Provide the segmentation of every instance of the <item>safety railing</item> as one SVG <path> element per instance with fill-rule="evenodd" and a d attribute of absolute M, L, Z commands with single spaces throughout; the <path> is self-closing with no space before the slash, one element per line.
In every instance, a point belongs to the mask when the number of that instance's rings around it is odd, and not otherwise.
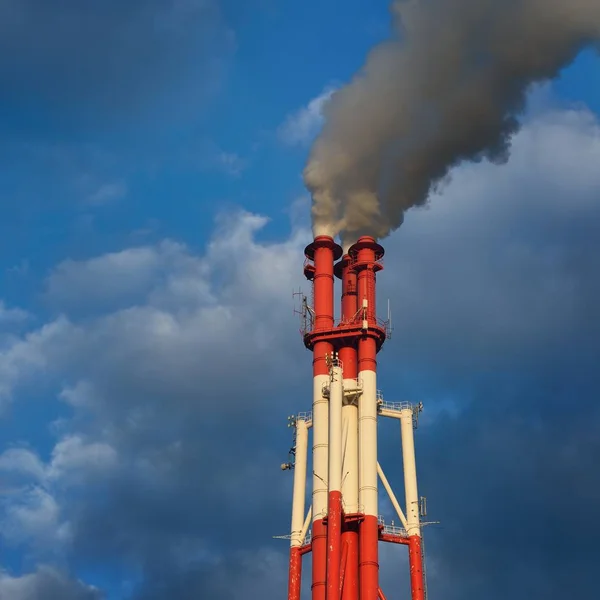
<path fill-rule="evenodd" d="M 378 516 L 378 525 L 382 528 L 383 533 L 400 537 L 408 538 L 408 534 L 405 528 L 395 525 L 393 521 L 389 524 L 387 524 L 382 516 Z"/>

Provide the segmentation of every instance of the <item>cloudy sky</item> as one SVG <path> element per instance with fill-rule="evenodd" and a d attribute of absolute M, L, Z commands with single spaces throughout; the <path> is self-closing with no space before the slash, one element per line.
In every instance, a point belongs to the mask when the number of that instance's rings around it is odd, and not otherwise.
<path fill-rule="evenodd" d="M 118 1 L 0 0 L 0 489 L 0 600 L 182 600 L 204 598 L 239 600 L 285 597 L 287 544 L 272 537 L 288 532 L 292 476 L 279 470 L 291 443 L 286 416 L 311 406 L 311 357 L 301 346 L 291 291 L 302 285 L 303 248 L 310 237 L 309 204 L 300 176 L 327 97 L 359 68 L 371 46 L 389 34 L 387 1 L 334 1 L 222 0 L 138 0 Z M 533 91 L 507 165 L 460 165 L 426 208 L 409 213 L 402 228 L 386 241 L 386 268 L 379 277 L 382 309 L 390 298 L 396 330 L 380 358 L 381 387 L 387 400 L 422 400 L 425 406 L 416 440 L 421 493 L 428 498 L 429 519 L 441 522 L 425 531 L 430 598 L 504 600 L 596 597 L 600 498 L 600 341 L 600 60 L 586 52 L 555 81 Z M 389 600 L 406 598 L 407 572 L 404 548 L 381 549 L 382 586 Z M 402 496 L 399 432 L 393 424 L 381 423 L 380 462 Z"/>

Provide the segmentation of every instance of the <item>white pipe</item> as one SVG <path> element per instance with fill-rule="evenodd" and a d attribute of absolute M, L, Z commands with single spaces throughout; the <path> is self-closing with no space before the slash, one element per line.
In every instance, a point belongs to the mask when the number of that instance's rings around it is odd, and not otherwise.
<path fill-rule="evenodd" d="M 358 410 L 356 404 L 348 403 L 342 407 L 343 437 L 342 485 L 342 494 L 344 509 L 347 514 L 359 513 L 358 506 Z M 356 387 L 356 380 L 344 380 L 344 389 Z"/>
<path fill-rule="evenodd" d="M 377 416 L 376 373 L 370 370 L 364 370 L 359 373 L 359 377 L 362 381 L 363 390 L 359 402 L 358 418 L 359 436 L 359 503 L 363 510 L 365 515 L 378 517 L 377 478 Z"/>
<path fill-rule="evenodd" d="M 310 526 L 312 515 L 312 506 L 310 506 L 308 511 L 302 529 L 301 540 L 301 544 L 302 546 L 305 542 L 309 526 Z"/>
<path fill-rule="evenodd" d="M 323 395 L 323 386 L 327 383 L 329 378 L 328 374 L 314 375 L 313 384 L 313 484 L 312 518 L 313 522 L 322 519 L 327 515 L 328 497 L 328 490 L 327 486 L 328 476 L 328 401 Z"/>
<path fill-rule="evenodd" d="M 291 547 L 296 547 L 301 546 L 303 542 L 302 535 L 305 508 L 306 488 L 307 457 L 308 449 L 308 429 L 306 421 L 302 420 L 296 420 L 296 441 L 293 492 L 291 529 Z"/>
<path fill-rule="evenodd" d="M 406 529 L 409 536 L 417 535 L 420 536 L 419 501 L 417 483 L 416 463 L 414 442 L 413 419 L 413 408 L 401 409 L 401 430 L 403 462 L 406 501 L 407 521 Z"/>
<path fill-rule="evenodd" d="M 408 527 L 407 520 L 403 512 L 387 479 L 379 463 L 377 463 L 377 467 L 378 473 L 383 485 L 387 492 L 391 502 L 402 523 L 403 526 L 406 530 Z"/>
<path fill-rule="evenodd" d="M 328 483 L 329 491 L 341 491 L 342 485 L 342 414 L 343 392 L 343 377 L 342 368 L 334 365 L 331 369 L 329 401 L 329 466 Z"/>

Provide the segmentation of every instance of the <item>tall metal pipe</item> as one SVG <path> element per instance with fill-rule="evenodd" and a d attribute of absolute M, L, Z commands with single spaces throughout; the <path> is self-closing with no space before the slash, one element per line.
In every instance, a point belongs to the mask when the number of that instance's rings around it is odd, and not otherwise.
<path fill-rule="evenodd" d="M 406 408 L 401 411 L 400 417 L 404 476 L 405 488 L 407 529 L 409 544 L 409 560 L 412 600 L 424 600 L 425 588 L 424 583 L 419 506 L 414 438 L 414 412 L 412 408 Z"/>
<path fill-rule="evenodd" d="M 337 358 L 334 358 L 330 373 L 329 402 L 329 474 L 328 478 L 329 498 L 327 532 L 327 600 L 339 600 L 340 596 L 341 539 L 342 521 L 342 417 L 343 387 L 343 373 Z"/>
<path fill-rule="evenodd" d="M 334 350 L 330 341 L 317 341 L 313 348 L 313 492 L 312 496 L 313 510 L 312 539 L 312 600 L 326 600 L 327 566 L 327 530 L 323 519 L 327 516 L 328 494 L 327 484 L 328 478 L 328 401 L 323 394 L 323 388 L 330 376 L 326 358 Z M 314 262 L 314 270 L 312 274 L 314 301 L 314 321 L 313 332 L 324 331 L 333 328 L 334 318 L 333 296 L 334 292 L 334 281 L 333 274 L 334 262 L 341 254 L 341 249 L 330 236 L 318 236 L 305 250 L 306 257 Z"/>
<path fill-rule="evenodd" d="M 344 578 L 342 592 L 342 600 L 358 600 L 358 563 L 359 549 L 358 526 L 356 516 L 359 512 L 358 491 L 358 395 L 348 394 L 348 390 L 357 389 L 358 368 L 357 359 L 357 349 L 353 338 L 344 342 L 339 351 L 339 355 L 343 365 L 345 397 L 342 412 L 343 434 L 342 497 L 344 513 L 346 517 L 342 534 L 342 544 L 346 551 Z M 357 298 L 357 278 L 350 256 L 346 254 L 336 265 L 335 273 L 342 283 L 341 308 L 341 324 L 352 325 L 358 311 Z"/>
<path fill-rule="evenodd" d="M 304 538 L 305 505 L 308 440 L 308 427 L 305 420 L 296 420 L 296 439 L 294 469 L 293 496 L 292 505 L 291 534 L 289 572 L 288 595 L 288 600 L 300 600 L 301 590 L 302 556 L 300 551 Z"/>
<path fill-rule="evenodd" d="M 359 564 L 360 596 L 361 600 L 377 600 L 378 588 L 378 535 L 377 460 L 377 430 L 376 361 L 375 363 L 376 347 L 373 339 L 367 337 L 359 342 L 359 378 L 362 383 L 362 394 L 359 401 L 358 421 L 359 439 L 359 501 L 365 516 L 359 527 Z"/>
<path fill-rule="evenodd" d="M 383 255 L 383 249 L 372 237 L 364 236 L 348 250 L 357 273 L 358 306 L 362 311 L 363 333 L 358 342 L 358 364 L 359 378 L 362 383 L 362 394 L 359 401 L 358 418 L 359 440 L 359 503 L 364 511 L 364 517 L 359 530 L 359 562 L 360 596 L 361 600 L 377 600 L 379 587 L 378 578 L 378 547 L 379 531 L 378 527 L 377 422 L 377 346 L 376 337 L 370 334 L 369 328 L 377 326 L 375 301 L 375 273 L 380 267 L 377 262 Z"/>

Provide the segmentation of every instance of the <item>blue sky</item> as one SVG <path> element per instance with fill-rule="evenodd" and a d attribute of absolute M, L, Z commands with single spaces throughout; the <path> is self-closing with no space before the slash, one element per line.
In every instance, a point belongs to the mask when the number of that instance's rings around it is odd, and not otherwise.
<path fill-rule="evenodd" d="M 40 0 L 0 5 L 0 191 L 2 214 L 0 234 L 0 600 L 250 598 L 285 594 L 286 544 L 271 538 L 288 530 L 291 479 L 277 470 L 289 447 L 286 415 L 310 408 L 311 362 L 298 337 L 291 290 L 302 284 L 303 247 L 310 237 L 309 202 L 300 177 L 312 139 L 319 132 L 322 99 L 359 69 L 369 49 L 389 34 L 387 1 L 301 2 L 211 0 L 106 2 L 100 7 Z M 600 59 L 589 50 L 554 81 L 535 91 L 507 165 L 461 165 L 427 208 L 408 213 L 404 226 L 386 241 L 386 268 L 380 276 L 381 300 L 391 299 L 396 330 L 381 358 L 381 386 L 388 399 L 422 398 L 426 409 L 418 435 L 419 472 L 432 517 L 443 524 L 428 531 L 429 591 L 447 599 L 593 596 L 598 552 L 591 541 L 600 528 L 594 509 L 600 499 L 598 380 L 600 169 Z M 389 599 L 401 598 L 408 581 L 396 564 L 406 558 L 385 548 L 381 558 L 384 588 Z M 397 431 L 382 427 L 381 462 L 399 483 Z M 522 560 L 514 550 L 515 535 L 522 547 Z"/>

